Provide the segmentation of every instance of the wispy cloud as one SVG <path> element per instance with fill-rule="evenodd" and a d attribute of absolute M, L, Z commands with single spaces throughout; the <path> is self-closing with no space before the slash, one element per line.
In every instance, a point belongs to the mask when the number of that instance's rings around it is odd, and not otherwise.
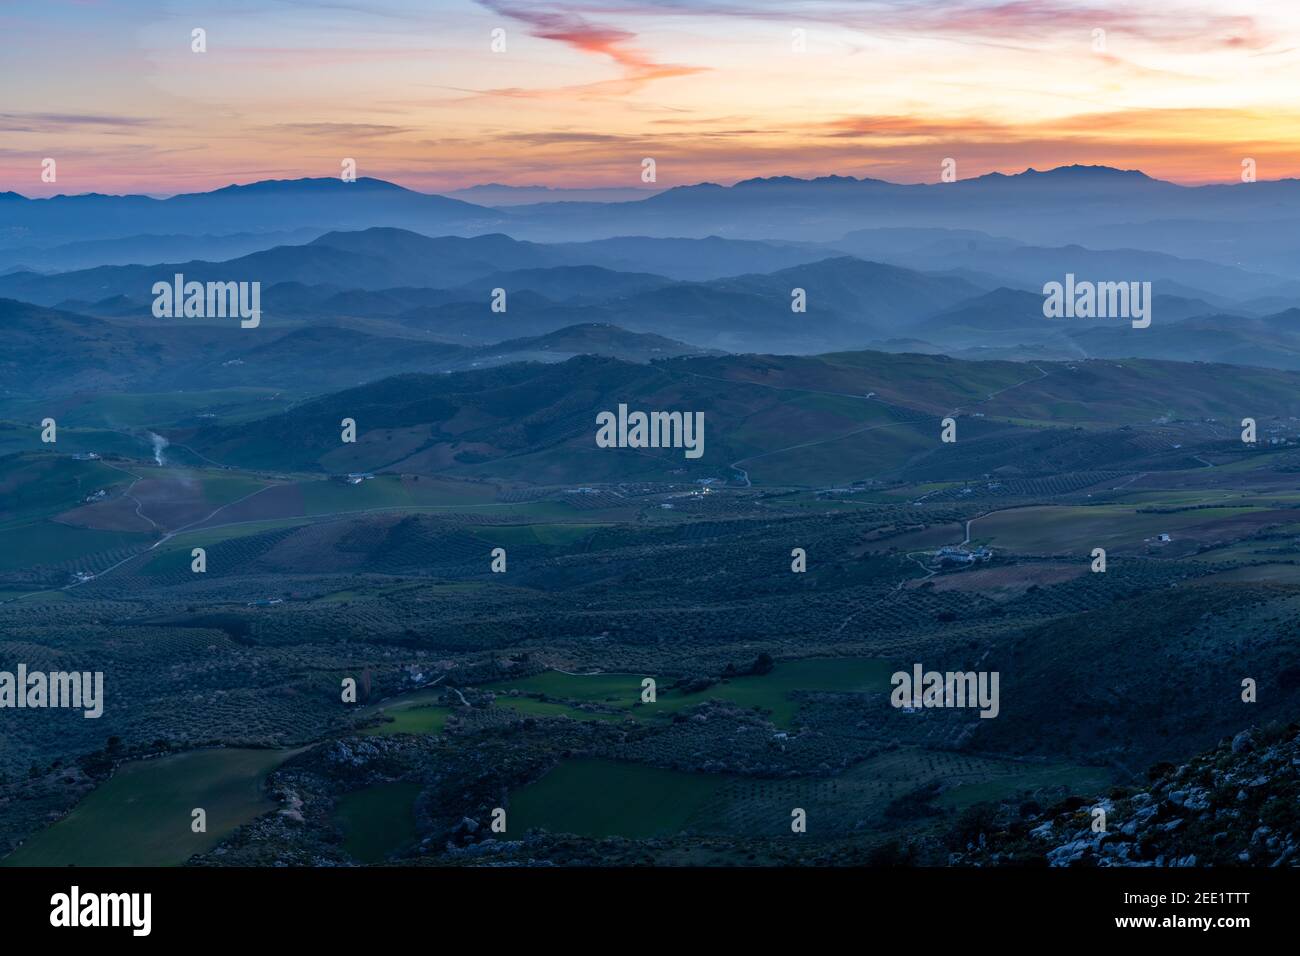
<path fill-rule="evenodd" d="M 608 88 L 623 91 L 660 79 L 685 76 L 703 72 L 707 68 L 662 62 L 638 46 L 636 34 L 624 29 L 592 23 L 584 17 L 564 8 L 572 5 L 551 3 L 518 3 L 513 0 L 477 0 L 481 5 L 495 13 L 528 24 L 531 36 L 563 43 L 581 52 L 606 57 L 623 69 L 623 82 Z M 598 85 L 588 85 L 585 89 L 592 90 Z"/>
<path fill-rule="evenodd" d="M 872 33 L 967 37 L 1012 41 L 1028 37 L 1040 42 L 1046 37 L 1101 28 L 1161 43 L 1187 43 L 1204 46 L 1259 46 L 1268 40 L 1255 17 L 1241 10 L 1237 4 L 1217 4 L 1207 0 L 947 0 L 941 4 L 925 0 L 806 0 L 796 5 L 789 0 L 573 0 L 550 7 L 562 7 L 572 15 L 674 16 L 765 21 L 792 25 L 813 24 Z M 501 0 L 477 0 L 489 6 Z"/>
<path fill-rule="evenodd" d="M 71 0 L 21 5 L 0 0 L 0 32 L 24 38 L 0 55 L 0 181 L 31 181 L 45 156 L 59 157 L 59 190 L 126 186 L 153 193 L 265 176 L 285 178 L 337 170 L 341 157 L 356 157 L 367 175 L 396 177 L 435 190 L 489 180 L 575 186 L 639 183 L 641 157 L 655 156 L 661 184 L 839 172 L 912 181 L 933 181 L 941 157 L 957 157 L 963 175 L 1083 162 L 1133 167 L 1188 182 L 1233 177 L 1243 155 L 1279 176 L 1300 174 L 1294 131 L 1300 116 L 1290 93 L 1300 81 L 1300 6 L 1280 0 L 639 0 L 203 0 L 161 7 L 142 0 L 116 0 L 72 9 Z M 187 32 L 195 22 L 209 29 L 209 52 L 191 54 Z M 499 25 L 510 33 L 507 56 L 490 52 L 488 30 Z M 791 50 L 794 28 L 806 28 L 807 51 Z M 1105 45 L 1095 47 L 1093 30 L 1105 30 Z"/>
<path fill-rule="evenodd" d="M 269 125 L 260 128 L 269 132 L 316 137 L 328 139 L 372 139 L 415 132 L 416 127 L 380 124 L 337 122 L 290 122 Z"/>
<path fill-rule="evenodd" d="M 0 114 L 0 130 L 11 132 L 51 133 L 91 127 L 105 127 L 126 129 L 151 127 L 157 125 L 156 119 L 121 115 L 64 113 L 11 112 Z"/>

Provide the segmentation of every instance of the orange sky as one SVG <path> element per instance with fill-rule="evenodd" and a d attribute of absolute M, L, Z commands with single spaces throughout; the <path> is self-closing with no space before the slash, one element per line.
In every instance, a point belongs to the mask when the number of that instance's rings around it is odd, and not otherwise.
<path fill-rule="evenodd" d="M 1261 180 L 1299 175 L 1300 5 L 1292 0 L 1138 0 L 1086 3 L 1057 0 L 806 0 L 578 0 L 394 0 L 352 4 L 344 0 L 230 0 L 175 3 L 139 0 L 0 2 L 0 187 L 32 196 L 93 191 L 168 194 L 266 178 L 338 175 L 343 158 L 356 158 L 359 172 L 435 192 L 485 182 L 563 186 L 640 186 L 641 160 L 655 157 L 659 186 L 777 174 L 876 176 L 903 182 L 936 181 L 944 157 L 955 158 L 959 177 L 1072 163 L 1106 163 L 1182 182 L 1238 181 L 1243 157 L 1255 158 Z M 41 159 L 57 160 L 57 183 L 41 182 Z M 191 52 L 192 29 L 207 30 L 207 52 Z M 505 50 L 491 50 L 493 30 L 504 30 Z"/>

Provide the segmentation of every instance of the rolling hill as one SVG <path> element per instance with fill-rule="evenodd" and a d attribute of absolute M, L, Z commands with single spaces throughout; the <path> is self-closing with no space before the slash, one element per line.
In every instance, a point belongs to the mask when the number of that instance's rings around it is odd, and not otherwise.
<path fill-rule="evenodd" d="M 7 346 L 0 358 L 0 392 L 38 396 L 51 396 L 111 390 L 220 389 L 250 386 L 283 388 L 310 394 L 347 387 L 405 371 L 437 372 L 526 360 L 555 361 L 585 353 L 614 356 L 632 362 L 700 352 L 695 347 L 654 335 L 643 335 L 603 324 L 545 329 L 546 335 L 481 344 L 483 337 L 462 345 L 404 328 L 402 337 L 332 323 L 302 324 L 244 330 L 235 325 L 122 323 L 0 298 L 0 326 Z M 481 308 L 474 309 L 475 324 L 481 326 Z"/>
<path fill-rule="evenodd" d="M 1300 380 L 1292 373 L 1207 365 L 1141 361 L 1095 361 L 1042 366 L 1007 362 L 962 362 L 939 356 L 853 352 L 811 357 L 731 356 L 671 358 L 646 366 L 586 355 L 557 364 L 517 364 L 440 376 L 406 374 L 306 402 L 282 414 L 236 426 L 214 426 L 171 436 L 216 461 L 238 466 L 337 473 L 382 470 L 507 478 L 536 483 L 615 481 L 681 475 L 814 485 L 863 477 L 978 478 L 991 472 L 1022 475 L 1120 468 L 1202 467 L 1192 459 L 1193 448 L 1241 448 L 1231 424 L 1247 414 L 1273 423 L 1300 414 Z M 707 436 L 702 458 L 687 461 L 680 449 L 602 449 L 595 445 L 596 415 L 622 403 L 633 409 L 704 412 Z M 939 442 L 939 418 L 957 417 L 960 438 L 953 446 Z M 356 420 L 357 442 L 341 443 L 340 421 Z"/>

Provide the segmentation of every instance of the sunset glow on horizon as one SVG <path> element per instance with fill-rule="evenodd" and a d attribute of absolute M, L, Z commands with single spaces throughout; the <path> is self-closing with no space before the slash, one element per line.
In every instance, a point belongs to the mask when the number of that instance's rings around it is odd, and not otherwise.
<path fill-rule="evenodd" d="M 562 188 L 639 187 L 642 158 L 656 159 L 659 187 L 773 175 L 848 175 L 935 183 L 944 157 L 956 158 L 959 178 L 1079 163 L 1115 166 L 1186 184 L 1239 181 L 1243 156 L 1256 159 L 1260 180 L 1300 175 L 1295 131 L 1300 127 L 1300 5 L 1279 0 L 1139 0 L 1087 3 L 1064 0 L 956 0 L 943 4 L 898 0 L 574 0 L 437 0 L 148 3 L 135 0 L 0 2 L 0 188 L 31 196 L 94 192 L 168 195 L 266 179 L 338 175 L 343 158 L 355 158 L 357 173 L 436 193 L 489 182 Z M 40 181 L 44 157 L 58 159 L 57 183 Z M 190 50 L 194 28 L 206 30 L 207 52 Z M 504 30 L 505 51 L 491 50 L 493 30 Z"/>

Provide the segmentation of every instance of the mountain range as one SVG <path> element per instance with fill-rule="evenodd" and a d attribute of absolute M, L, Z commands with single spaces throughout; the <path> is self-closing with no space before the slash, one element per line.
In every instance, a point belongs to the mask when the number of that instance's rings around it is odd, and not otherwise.
<path fill-rule="evenodd" d="M 458 191 L 459 199 L 419 192 L 369 177 L 350 182 L 329 178 L 265 181 L 161 199 L 93 194 L 30 199 L 13 192 L 0 193 L 0 271 L 19 265 L 35 268 L 68 267 L 67 245 L 119 237 L 161 251 L 163 235 L 212 236 L 215 242 L 201 253 L 212 258 L 223 236 L 267 234 L 269 243 L 282 242 L 284 232 L 346 230 L 387 225 L 431 234 L 505 232 L 518 239 L 559 242 L 633 236 L 833 242 L 864 228 L 973 230 L 1033 245 L 1119 250 L 1140 249 L 1300 281 L 1300 180 L 1240 182 L 1218 185 L 1187 187 L 1154 179 L 1138 171 L 1077 165 L 1008 175 L 994 173 L 948 183 L 904 184 L 847 176 L 758 178 L 728 186 L 706 183 L 669 188 L 649 196 L 611 201 L 574 200 L 564 192 L 560 201 L 517 203 L 518 190 L 497 185 Z M 42 250 L 61 249 L 44 263 Z M 528 200 L 551 195 L 530 191 Z"/>

